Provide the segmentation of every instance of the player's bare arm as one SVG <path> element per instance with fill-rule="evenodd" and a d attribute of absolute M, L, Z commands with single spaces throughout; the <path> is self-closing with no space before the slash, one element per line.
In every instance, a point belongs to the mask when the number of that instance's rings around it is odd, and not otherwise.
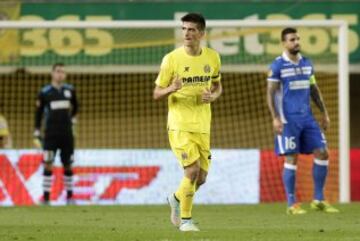
<path fill-rule="evenodd" d="M 312 84 L 314 85 L 311 85 L 310 90 L 311 97 L 314 102 L 321 112 L 322 114 L 321 127 L 325 130 L 329 127 L 330 121 L 329 115 L 322 97 L 321 91 L 320 90 L 316 84 Z"/>
<path fill-rule="evenodd" d="M 209 103 L 214 101 L 218 98 L 219 98 L 222 93 L 222 87 L 221 82 L 216 82 L 212 83 L 211 89 L 205 89 L 202 95 L 202 102 L 205 103 Z"/>
<path fill-rule="evenodd" d="M 171 83 L 168 87 L 164 88 L 157 86 L 154 88 L 153 95 L 154 100 L 159 100 L 164 98 L 182 88 L 182 80 L 179 76 L 175 76 Z"/>
<path fill-rule="evenodd" d="M 274 97 L 277 90 L 280 88 L 280 84 L 278 82 L 274 82 L 268 81 L 267 92 L 267 99 L 268 107 L 270 111 L 273 121 L 273 128 L 276 134 L 280 134 L 282 133 L 283 125 L 279 116 L 275 109 Z"/>

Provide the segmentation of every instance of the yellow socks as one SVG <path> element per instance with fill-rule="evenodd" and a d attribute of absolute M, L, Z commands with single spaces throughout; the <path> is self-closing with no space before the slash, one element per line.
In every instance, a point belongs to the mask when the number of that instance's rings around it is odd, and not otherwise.
<path fill-rule="evenodd" d="M 189 178 L 185 177 L 183 177 L 178 189 L 175 194 L 176 198 L 180 201 L 180 204 L 181 218 L 191 218 L 191 212 L 192 210 L 194 193 L 195 193 L 196 182 L 192 183 L 191 182 Z"/>

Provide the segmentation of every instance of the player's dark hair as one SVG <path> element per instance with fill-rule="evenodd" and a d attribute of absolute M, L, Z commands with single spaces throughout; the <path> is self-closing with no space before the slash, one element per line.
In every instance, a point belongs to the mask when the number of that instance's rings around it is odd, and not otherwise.
<path fill-rule="evenodd" d="M 201 15 L 203 14 L 197 13 L 189 13 L 187 14 L 181 18 L 181 21 L 184 22 L 189 22 L 196 23 L 198 28 L 200 31 L 204 31 L 206 27 L 206 25 L 205 18 Z"/>
<path fill-rule="evenodd" d="M 294 28 L 288 27 L 284 29 L 283 29 L 281 33 L 281 40 L 284 41 L 286 40 L 286 35 L 290 34 L 297 33 L 297 30 Z"/>
<path fill-rule="evenodd" d="M 52 68 L 53 72 L 57 67 L 64 67 L 65 66 L 64 63 L 62 63 L 58 62 L 58 63 L 53 64 Z"/>

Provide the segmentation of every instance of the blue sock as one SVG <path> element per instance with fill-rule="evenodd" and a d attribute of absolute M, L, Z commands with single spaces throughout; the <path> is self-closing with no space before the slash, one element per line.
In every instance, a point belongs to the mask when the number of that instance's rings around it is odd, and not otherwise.
<path fill-rule="evenodd" d="M 321 201 L 324 200 L 324 194 L 323 192 L 325 184 L 326 178 L 328 171 L 328 160 L 322 160 L 316 159 L 314 160 L 313 169 L 314 191 L 314 199 L 317 200 Z"/>
<path fill-rule="evenodd" d="M 295 190 L 296 170 L 296 165 L 286 163 L 284 164 L 283 175 L 283 182 L 284 184 L 287 197 L 288 206 L 292 206 L 296 201 L 295 194 Z"/>

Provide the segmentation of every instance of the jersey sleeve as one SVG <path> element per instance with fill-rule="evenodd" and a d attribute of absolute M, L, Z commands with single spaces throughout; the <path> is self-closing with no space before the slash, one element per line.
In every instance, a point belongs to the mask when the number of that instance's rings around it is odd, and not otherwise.
<path fill-rule="evenodd" d="M 72 104 L 71 115 L 73 117 L 75 117 L 78 112 L 79 108 L 79 105 L 75 89 L 73 88 L 72 87 L 72 91 L 71 104 Z"/>
<path fill-rule="evenodd" d="M 171 61 L 171 59 L 169 55 L 165 55 L 163 59 L 161 65 L 159 73 L 156 80 L 155 79 L 155 84 L 160 87 L 165 88 L 169 86 L 171 82 L 171 80 L 173 76 L 173 67 Z"/>
<path fill-rule="evenodd" d="M 218 53 L 216 53 L 216 58 L 215 56 L 216 60 L 215 63 L 214 70 L 213 74 L 211 78 L 212 78 L 212 82 L 219 82 L 221 79 L 221 75 L 220 71 L 221 67 L 221 61 L 220 57 Z"/>
<path fill-rule="evenodd" d="M 269 70 L 268 75 L 267 81 L 276 82 L 280 82 L 281 78 L 280 80 L 280 69 L 278 64 L 277 61 L 274 61 L 270 66 Z"/>
<path fill-rule="evenodd" d="M 37 97 L 36 102 L 35 120 L 35 129 L 40 129 L 41 125 L 42 117 L 44 110 L 45 105 L 44 100 L 43 93 L 41 90 Z"/>

